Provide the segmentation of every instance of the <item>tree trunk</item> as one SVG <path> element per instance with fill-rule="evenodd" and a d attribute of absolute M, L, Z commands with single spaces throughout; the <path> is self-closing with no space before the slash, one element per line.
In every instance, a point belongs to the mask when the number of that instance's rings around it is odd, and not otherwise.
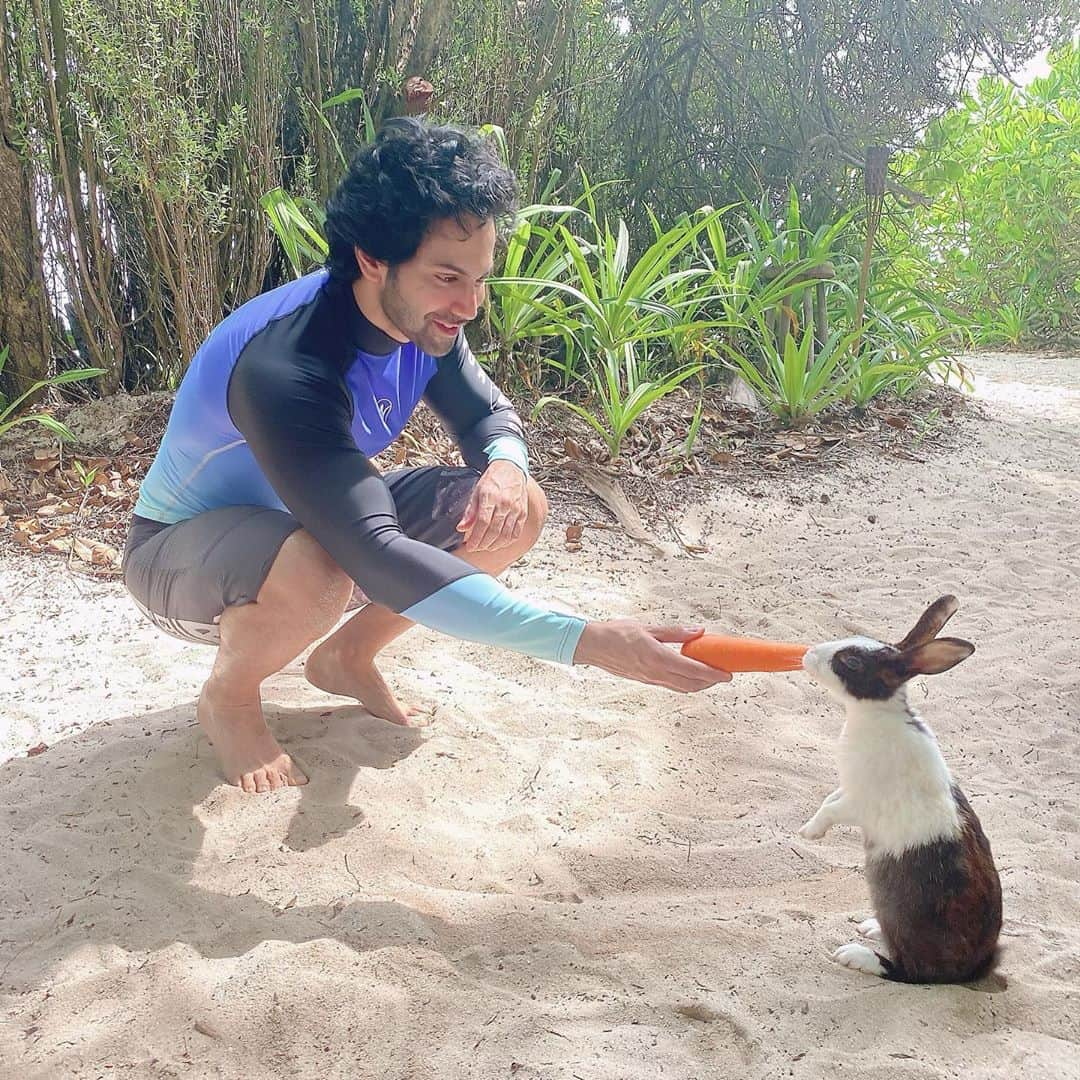
<path fill-rule="evenodd" d="M 21 392 L 31 383 L 47 375 L 50 357 L 48 307 L 42 268 L 41 254 L 28 168 L 16 148 L 12 110 L 10 73 L 5 53 L 8 31 L 5 8 L 0 7 L 0 348 L 10 347 L 2 384 L 9 397 Z"/>

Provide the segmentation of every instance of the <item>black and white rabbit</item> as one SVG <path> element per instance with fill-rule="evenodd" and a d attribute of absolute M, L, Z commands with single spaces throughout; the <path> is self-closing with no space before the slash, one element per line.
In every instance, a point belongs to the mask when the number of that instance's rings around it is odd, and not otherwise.
<path fill-rule="evenodd" d="M 943 596 L 929 607 L 909 634 L 895 646 L 860 636 L 818 645 L 808 651 L 803 664 L 811 676 L 845 704 L 847 712 L 839 752 L 839 785 L 798 833 L 805 839 L 819 839 L 835 824 L 857 826 L 863 831 L 867 878 L 875 916 L 860 924 L 859 932 L 882 951 L 858 942 L 843 946 L 832 955 L 841 964 L 870 974 L 909 983 L 967 982 L 987 974 L 995 965 L 1002 918 L 1001 886 L 989 845 L 975 813 L 950 773 L 933 734 L 908 701 L 905 683 L 914 676 L 943 673 L 971 655 L 975 646 L 961 639 L 936 637 L 959 606 L 954 596 Z"/>

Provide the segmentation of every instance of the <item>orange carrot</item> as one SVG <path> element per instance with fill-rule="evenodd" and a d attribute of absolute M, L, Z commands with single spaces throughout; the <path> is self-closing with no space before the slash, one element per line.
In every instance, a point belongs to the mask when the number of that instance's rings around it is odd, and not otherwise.
<path fill-rule="evenodd" d="M 808 647 L 803 645 L 716 634 L 705 634 L 695 639 L 684 643 L 681 650 L 684 655 L 713 667 L 731 672 L 773 672 L 799 670 Z"/>

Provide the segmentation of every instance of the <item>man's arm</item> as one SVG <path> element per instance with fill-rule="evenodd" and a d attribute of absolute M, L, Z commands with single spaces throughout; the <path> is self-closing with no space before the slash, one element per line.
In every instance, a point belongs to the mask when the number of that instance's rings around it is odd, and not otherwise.
<path fill-rule="evenodd" d="M 498 550 L 518 540 L 528 516 L 528 455 L 521 421 L 514 408 L 477 363 L 461 331 L 451 352 L 437 360 L 437 369 L 425 391 L 425 399 L 455 439 L 467 463 L 482 474 L 458 526 L 463 535 L 466 551 Z"/>
<path fill-rule="evenodd" d="M 511 460 L 528 475 L 528 458 L 522 422 L 511 404 L 481 368 L 461 331 L 451 351 L 437 360 L 437 369 L 426 388 L 424 398 L 456 441 L 466 462 L 482 474 L 491 462 L 497 460 Z"/>
<path fill-rule="evenodd" d="M 553 612 L 514 598 L 499 582 L 449 553 L 407 537 L 400 529 L 393 500 L 382 478 L 354 442 L 351 433 L 351 399 L 340 375 L 321 359 L 285 350 L 248 348 L 236 363 L 227 395 L 230 415 L 280 499 L 371 599 L 426 626 L 460 638 L 496 645 L 532 656 L 568 664 L 591 664 L 625 677 L 686 692 L 700 689 L 731 678 L 663 645 L 683 641 L 701 632 L 674 628 L 648 628 L 626 621 L 596 622 Z"/>
<path fill-rule="evenodd" d="M 392 497 L 380 474 L 355 444 L 351 432 L 352 401 L 340 376 L 322 359 L 293 352 L 282 354 L 267 350 L 242 354 L 229 385 L 229 413 L 282 502 L 371 599 L 427 626 L 460 638 L 490 643 L 548 660 L 571 663 L 585 620 L 539 608 L 514 598 L 494 579 L 451 554 L 408 537 L 401 531 Z"/>

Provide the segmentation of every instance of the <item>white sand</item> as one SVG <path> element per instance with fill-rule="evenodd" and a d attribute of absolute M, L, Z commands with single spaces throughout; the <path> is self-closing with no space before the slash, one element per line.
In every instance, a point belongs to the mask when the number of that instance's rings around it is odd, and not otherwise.
<path fill-rule="evenodd" d="M 827 960 L 867 909 L 858 834 L 845 828 L 812 845 L 794 834 L 832 786 L 840 711 L 801 675 L 744 676 L 708 695 L 682 697 L 583 670 L 560 669 L 416 631 L 394 649 L 391 678 L 401 693 L 439 702 L 433 727 L 403 732 L 308 687 L 295 666 L 268 685 L 269 716 L 284 745 L 313 772 L 309 787 L 253 798 L 221 784 L 192 709 L 212 653 L 165 638 L 137 619 L 119 585 L 70 578 L 52 561 L 0 564 L 4 722 L 0 727 L 3 878 L 0 887 L 0 1076 L 15 1077 L 582 1078 L 1080 1078 L 1080 683 L 1077 666 L 1080 517 L 1080 359 L 983 358 L 976 367 L 994 419 L 970 426 L 966 445 L 927 464 L 881 459 L 810 481 L 800 507 L 777 485 L 756 500 L 722 492 L 685 529 L 710 547 L 707 557 L 652 560 L 608 532 L 586 531 L 583 551 L 567 555 L 555 531 L 510 579 L 516 589 L 597 615 L 636 615 L 798 640 L 823 640 L 858 630 L 898 636 L 936 595 L 953 590 L 963 603 L 949 630 L 978 643 L 971 661 L 912 690 L 990 835 L 1005 889 L 1005 988 L 903 987 L 851 973 Z"/>

